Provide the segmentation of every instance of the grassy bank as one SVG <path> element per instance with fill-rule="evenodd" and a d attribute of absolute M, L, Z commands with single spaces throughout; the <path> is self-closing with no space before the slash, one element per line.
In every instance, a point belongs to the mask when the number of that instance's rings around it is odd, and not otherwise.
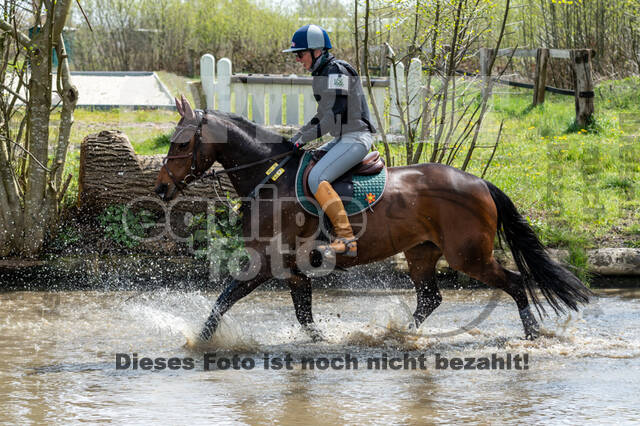
<path fill-rule="evenodd" d="M 585 129 L 577 129 L 574 124 L 574 101 L 572 97 L 548 94 L 544 105 L 534 108 L 530 107 L 531 91 L 512 91 L 509 96 L 496 97 L 490 121 L 506 120 L 500 144 L 486 178 L 505 190 L 537 229 L 545 243 L 552 246 L 640 246 L 640 200 L 638 196 L 640 180 L 640 107 L 627 101 L 635 94 L 635 99 L 640 99 L 640 79 L 601 84 L 596 93 L 596 111 L 594 124 Z M 480 171 L 477 161 L 469 171 L 476 174 Z M 489 155 L 485 150 L 480 157 Z"/>
<path fill-rule="evenodd" d="M 640 78 L 601 83 L 597 89 L 595 123 L 587 129 L 574 129 L 574 102 L 572 97 L 548 94 L 544 105 L 531 109 L 531 92 L 523 89 L 509 90 L 498 88 L 479 143 L 483 146 L 493 145 L 500 120 L 505 119 L 500 143 L 485 178 L 504 190 L 536 229 L 544 243 L 550 246 L 570 248 L 574 257 L 571 261 L 579 265 L 585 249 L 600 246 L 617 246 L 640 247 L 640 200 L 638 196 L 640 177 L 638 130 L 640 126 L 640 108 L 634 100 L 640 99 Z M 179 118 L 176 112 L 159 110 L 147 111 L 112 110 L 108 111 L 77 110 L 72 134 L 67 171 L 77 176 L 79 145 L 85 135 L 107 129 L 118 129 L 127 134 L 137 152 L 141 155 L 167 153 L 168 135 Z M 479 148 L 474 155 L 474 161 L 468 171 L 479 176 L 492 150 Z M 186 93 L 186 79 L 164 73 L 163 80 L 174 94 Z M 75 177 L 67 198 L 73 204 L 77 186 Z M 465 154 L 461 151 L 454 165 L 460 165 Z M 396 165 L 401 161 L 400 150 L 396 149 Z M 429 155 L 426 149 L 423 159 Z"/>
<path fill-rule="evenodd" d="M 491 104 L 491 111 L 485 119 L 473 160 L 467 172 L 480 176 L 491 153 L 502 119 L 504 124 L 499 144 L 485 177 L 507 193 L 538 232 L 544 243 L 552 247 L 565 247 L 578 253 L 582 249 L 600 246 L 617 246 L 640 247 L 640 121 L 640 106 L 635 100 L 640 99 L 640 78 L 600 83 L 596 90 L 594 123 L 585 129 L 580 129 L 574 124 L 575 114 L 573 97 L 547 93 L 545 103 L 535 108 L 531 107 L 532 94 L 530 90 L 497 86 Z M 393 148 L 394 164 L 404 164 L 404 147 Z M 463 148 L 452 165 L 459 167 L 463 164 L 466 152 Z M 421 161 L 427 161 L 431 152 L 426 148 Z"/>

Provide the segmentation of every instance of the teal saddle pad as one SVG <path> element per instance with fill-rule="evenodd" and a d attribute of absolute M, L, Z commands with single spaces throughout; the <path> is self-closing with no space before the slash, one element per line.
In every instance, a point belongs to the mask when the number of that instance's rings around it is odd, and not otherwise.
<path fill-rule="evenodd" d="M 352 198 L 342 200 L 344 204 L 347 215 L 350 216 L 359 213 L 368 208 L 376 204 L 382 196 L 386 187 L 387 177 L 387 167 L 375 175 L 353 175 L 353 194 Z M 296 176 L 296 196 L 305 211 L 318 217 L 320 208 L 316 200 L 305 195 L 303 184 L 303 173 L 313 156 L 313 152 L 305 152 L 301 159 Z"/>

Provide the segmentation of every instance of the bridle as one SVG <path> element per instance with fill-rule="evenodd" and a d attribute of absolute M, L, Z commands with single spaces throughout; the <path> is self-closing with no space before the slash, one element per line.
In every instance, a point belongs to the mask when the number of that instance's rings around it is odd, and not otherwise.
<path fill-rule="evenodd" d="M 214 170 L 209 173 L 197 173 L 196 168 L 197 158 L 197 154 L 202 142 L 202 126 L 207 123 L 206 111 L 202 110 L 195 110 L 194 112 L 198 118 L 198 125 L 188 124 L 177 127 L 177 132 L 173 139 L 177 138 L 180 133 L 185 130 L 195 128 L 194 136 L 195 140 L 193 150 L 189 153 L 177 155 L 168 155 L 164 157 L 162 165 L 176 187 L 181 192 L 188 184 L 187 179 L 191 177 L 195 180 L 212 177 L 218 179 L 218 183 L 222 188 L 222 183 L 219 175 L 226 174 L 240 170 L 245 169 L 271 161 L 286 157 L 280 164 L 276 166 L 272 172 L 257 185 L 251 193 L 249 197 L 254 197 L 258 189 L 263 185 L 280 169 L 290 160 L 293 151 L 290 151 L 269 157 L 253 162 L 227 169 L 219 170 Z M 192 159 L 189 173 L 180 181 L 176 177 L 167 166 L 167 160 L 188 158 Z"/>
<path fill-rule="evenodd" d="M 198 121 L 198 125 L 190 124 L 179 126 L 177 126 L 176 133 L 173 138 L 174 139 L 182 132 L 189 129 L 195 128 L 194 136 L 195 140 L 193 150 L 189 153 L 178 155 L 169 155 L 165 156 L 162 162 L 162 166 L 165 170 L 178 190 L 181 191 L 189 184 L 185 181 L 192 176 L 194 180 L 203 177 L 201 173 L 199 177 L 196 172 L 197 154 L 202 142 L 202 125 L 207 123 L 206 113 L 200 110 L 196 110 L 195 114 L 199 117 Z M 178 180 L 171 170 L 167 166 L 168 160 L 188 158 L 192 156 L 190 171 L 182 180 Z"/>

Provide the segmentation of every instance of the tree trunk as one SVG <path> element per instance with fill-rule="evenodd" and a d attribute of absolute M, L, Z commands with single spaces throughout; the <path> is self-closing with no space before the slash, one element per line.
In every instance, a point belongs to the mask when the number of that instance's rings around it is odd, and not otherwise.
<path fill-rule="evenodd" d="M 126 135 L 119 131 L 113 130 L 89 135 L 83 141 L 81 147 L 78 204 L 84 209 L 98 212 L 109 205 L 133 203 L 138 207 L 156 211 L 162 210 L 165 205 L 153 191 L 156 184 L 156 179 L 162 165 L 163 155 L 137 156 Z M 206 212 L 206 202 L 217 200 L 217 193 L 223 198 L 228 191 L 233 197 L 236 193 L 226 175 L 222 179 L 222 188 L 216 181 L 204 180 L 193 183 L 184 190 L 182 200 L 177 207 L 180 210 L 187 210 L 193 212 Z"/>
<path fill-rule="evenodd" d="M 70 73 L 67 60 L 62 60 L 67 58 L 63 37 L 60 35 L 57 51 L 60 57 L 57 79 L 58 85 L 57 90 L 63 102 L 62 110 L 60 114 L 60 119 L 58 139 L 54 165 L 55 171 L 55 188 L 60 191 L 62 180 L 71 130 L 74 120 L 73 114 L 75 109 L 78 98 L 78 90 L 71 82 Z"/>
<path fill-rule="evenodd" d="M 24 199 L 24 216 L 22 237 L 16 245 L 20 254 L 29 257 L 35 255 L 43 243 L 46 218 L 45 197 L 45 188 L 47 181 L 47 170 L 45 169 L 48 159 L 49 121 L 49 111 L 51 104 L 51 77 L 50 24 L 45 24 L 33 38 L 32 43 L 33 48 L 29 57 L 31 68 L 31 77 L 29 83 L 29 93 L 30 97 L 28 106 L 30 119 L 30 155 L 27 172 L 28 176 Z"/>
<path fill-rule="evenodd" d="M 35 256 L 41 249 L 47 232 L 57 221 L 57 204 L 59 197 L 54 171 L 48 168 L 49 144 L 49 130 L 52 90 L 51 64 L 53 47 L 58 47 L 57 52 L 62 70 L 68 75 L 68 65 L 62 42 L 61 34 L 70 10 L 72 0 L 60 0 L 46 3 L 46 18 L 43 23 L 39 15 L 44 4 L 39 3 L 33 16 L 37 26 L 30 39 L 15 26 L 15 11 L 9 16 L 0 16 L 0 30 L 9 35 L 11 42 L 17 46 L 15 60 L 24 60 L 30 69 L 28 85 L 23 79 L 25 75 L 22 71 L 2 72 L 4 82 L 5 73 L 17 78 L 20 85 L 24 84 L 29 90 L 24 98 L 17 92 L 10 94 L 14 97 L 8 104 L 8 110 L 3 110 L 4 119 L 11 116 L 15 110 L 15 102 L 19 97 L 26 105 L 27 113 L 26 130 L 24 134 L 22 124 L 16 137 L 8 130 L 4 136 L 8 143 L 0 149 L 0 206 L 2 210 L 0 217 L 0 255 L 4 256 L 13 253 L 27 257 Z M 77 92 L 70 95 L 59 88 L 64 101 L 54 167 L 58 164 L 60 174 L 62 173 Z M 11 155 L 12 150 L 20 149 L 25 160 L 18 159 Z M 71 85 L 67 77 L 62 83 L 66 89 Z"/>

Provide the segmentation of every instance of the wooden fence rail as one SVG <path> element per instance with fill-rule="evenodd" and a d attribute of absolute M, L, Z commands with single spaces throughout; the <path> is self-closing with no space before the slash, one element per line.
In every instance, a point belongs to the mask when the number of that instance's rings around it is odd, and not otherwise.
<path fill-rule="evenodd" d="M 536 67 L 533 90 L 533 106 L 544 103 L 545 92 L 549 91 L 546 86 L 547 66 L 550 58 L 567 59 L 571 61 L 573 75 L 576 121 L 579 126 L 585 126 L 591 121 L 594 110 L 594 94 L 592 78 L 592 59 L 595 55 L 595 51 L 590 49 L 516 49 L 510 48 L 497 50 L 488 48 L 480 48 L 479 53 L 481 74 L 485 79 L 485 85 L 489 82 L 486 80 L 492 77 L 486 72 L 493 55 L 501 56 L 536 57 Z M 557 92 L 562 89 L 550 88 Z"/>
<path fill-rule="evenodd" d="M 202 107 L 240 114 L 262 125 L 291 125 L 298 126 L 310 120 L 316 112 L 317 105 L 312 92 L 312 78 L 288 75 L 233 74 L 231 61 L 226 57 L 216 61 L 212 55 L 206 53 L 200 59 L 202 102 Z M 576 107 L 576 121 L 581 125 L 588 123 L 593 113 L 593 89 L 591 75 L 591 59 L 595 53 L 591 50 L 531 49 L 499 49 L 481 48 L 478 53 L 480 62 L 480 76 L 486 85 L 492 77 L 487 71 L 492 55 L 505 56 L 536 57 L 536 74 L 534 86 L 511 82 L 507 84 L 533 88 L 533 105 L 544 103 L 544 90 L 574 94 Z M 389 76 L 371 79 L 374 99 L 382 113 L 381 122 L 377 122 L 377 127 L 388 133 L 399 133 L 402 129 L 398 103 L 403 111 L 408 109 L 410 122 L 419 118 L 424 100 L 424 90 L 423 67 L 420 59 L 415 58 L 410 61 L 408 73 L 403 63 L 397 64 L 395 74 L 391 66 Z M 545 86 L 549 58 L 571 59 L 573 65 L 575 88 L 573 92 Z M 396 100 L 396 93 L 401 93 L 400 99 Z M 199 93 L 195 93 L 196 99 L 200 99 Z"/>

